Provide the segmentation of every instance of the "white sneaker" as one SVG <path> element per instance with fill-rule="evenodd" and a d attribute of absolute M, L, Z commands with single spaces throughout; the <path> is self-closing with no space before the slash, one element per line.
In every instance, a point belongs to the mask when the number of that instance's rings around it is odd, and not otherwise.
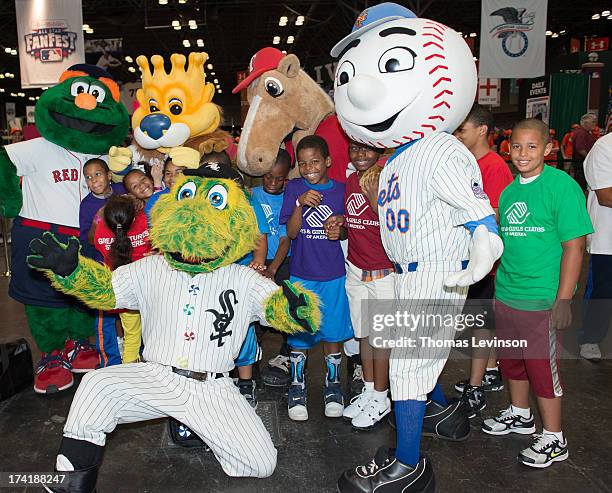
<path fill-rule="evenodd" d="M 581 344 L 580 347 L 580 356 L 585 359 L 595 361 L 601 360 L 601 352 L 598 344 Z"/>
<path fill-rule="evenodd" d="M 343 413 L 343 417 L 351 420 L 363 412 L 369 402 L 372 398 L 373 394 L 370 390 L 368 392 L 364 386 L 361 393 L 357 395 L 352 398 L 349 405 L 345 408 Z"/>
<path fill-rule="evenodd" d="M 569 456 L 566 439 L 562 444 L 555 435 L 549 434 L 537 434 L 533 445 L 521 451 L 518 456 L 518 460 L 523 464 L 531 467 L 540 468 L 545 468 L 549 466 L 554 462 L 566 460 Z"/>
<path fill-rule="evenodd" d="M 495 418 L 485 419 L 482 426 L 482 431 L 488 434 L 495 435 L 506 435 L 510 433 L 514 433 L 526 435 L 535 433 L 535 422 L 532 414 L 528 419 L 516 414 L 512 411 L 512 405 L 510 407 L 500 412 L 499 416 Z"/>
<path fill-rule="evenodd" d="M 391 410 L 391 403 L 389 398 L 385 398 L 384 400 L 379 400 L 372 398 L 369 401 L 366 407 L 362 412 L 352 419 L 351 424 L 356 428 L 363 430 L 375 427 Z"/>

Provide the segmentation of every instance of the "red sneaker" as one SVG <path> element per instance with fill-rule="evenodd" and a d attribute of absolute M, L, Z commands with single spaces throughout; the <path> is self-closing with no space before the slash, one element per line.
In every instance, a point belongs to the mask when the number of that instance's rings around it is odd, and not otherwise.
<path fill-rule="evenodd" d="M 95 348 L 86 340 L 75 340 L 67 339 L 64 352 L 67 359 L 71 365 L 71 371 L 74 373 L 86 373 L 97 368 L 99 363 L 99 355 Z"/>
<path fill-rule="evenodd" d="M 53 394 L 69 388 L 73 385 L 74 379 L 71 370 L 71 365 L 65 357 L 62 351 L 55 350 L 50 353 L 43 354 L 41 359 L 37 367 L 34 382 L 34 389 L 36 393 L 43 394 Z"/>

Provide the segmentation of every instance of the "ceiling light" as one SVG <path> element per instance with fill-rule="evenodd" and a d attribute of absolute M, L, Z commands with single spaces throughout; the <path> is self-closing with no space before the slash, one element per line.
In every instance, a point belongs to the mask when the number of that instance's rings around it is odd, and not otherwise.
<path fill-rule="evenodd" d="M 4 79 L 5 77 L 5 75 L 1 73 L 0 74 L 0 79 Z"/>
<path fill-rule="evenodd" d="M 610 16 L 611 12 L 608 10 L 601 12 L 601 16 L 604 17 Z"/>
<path fill-rule="evenodd" d="M 214 84 L 218 84 L 219 82 L 217 78 L 216 77 L 213 81 Z"/>
<path fill-rule="evenodd" d="M 176 30 L 181 30 L 181 26 L 180 25 L 178 26 L 174 26 L 173 29 Z"/>
<path fill-rule="evenodd" d="M 600 14 L 595 14 L 592 16 L 592 20 L 595 20 L 600 19 Z"/>
<path fill-rule="evenodd" d="M 562 35 L 566 34 L 566 30 L 564 30 L 566 29 L 562 30 L 558 33 L 561 35 Z"/>
<path fill-rule="evenodd" d="M 473 32 L 472 31 L 469 35 L 469 37 L 476 37 L 477 35 L 477 33 Z"/>
<path fill-rule="evenodd" d="M 187 48 L 189 48 L 191 45 L 189 40 L 183 40 L 183 46 Z"/>
<path fill-rule="evenodd" d="M 30 96 L 28 99 L 31 101 L 35 101 L 35 97 Z"/>
<path fill-rule="evenodd" d="M 303 25 L 304 21 L 304 16 L 298 16 L 295 22 L 295 25 L 298 26 Z"/>
<path fill-rule="evenodd" d="M 558 38 L 559 36 L 559 34 L 557 33 L 553 33 L 551 36 L 551 38 Z"/>
<path fill-rule="evenodd" d="M 287 51 L 286 50 L 282 50 L 282 53 L 286 55 L 287 53 Z"/>
<path fill-rule="evenodd" d="M 461 37 L 463 34 L 463 32 L 458 32 L 458 33 Z"/>
<path fill-rule="evenodd" d="M 38 100 L 41 98 L 38 96 L 34 99 Z"/>
<path fill-rule="evenodd" d="M 479 60 L 478 59 L 477 57 L 473 57 L 473 59 L 475 62 Z"/>
<path fill-rule="evenodd" d="M 11 50 L 11 48 L 10 47 L 6 47 L 4 51 L 6 52 L 4 53 L 10 54 Z"/>
<path fill-rule="evenodd" d="M 17 97 L 17 94 L 12 92 L 9 94 L 13 97 Z"/>
<path fill-rule="evenodd" d="M 87 35 L 88 34 L 93 34 L 94 32 L 94 30 L 90 28 L 91 29 L 89 29 L 85 31 Z"/>
<path fill-rule="evenodd" d="M 189 25 L 192 25 L 197 24 L 195 20 L 194 19 L 190 19 L 188 22 Z"/>
<path fill-rule="evenodd" d="M 213 68 L 213 64 L 212 63 L 208 63 L 207 65 L 207 69 L 210 70 L 214 69 Z"/>
<path fill-rule="evenodd" d="M 204 45 L 204 43 L 202 39 L 197 39 L 197 41 L 196 42 L 198 47 L 203 47 Z"/>
<path fill-rule="evenodd" d="M 172 27 L 175 27 L 180 26 L 180 22 L 177 20 L 173 20 L 171 23 Z"/>
<path fill-rule="evenodd" d="M 43 91 L 48 89 L 48 87 L 46 86 L 42 87 L 41 86 L 41 90 L 43 90 Z"/>
<path fill-rule="evenodd" d="M 220 90 L 219 88 L 218 93 L 221 94 L 222 92 L 221 88 Z"/>
<path fill-rule="evenodd" d="M 281 16 L 279 20 L 279 26 L 286 26 L 288 22 L 288 17 L 286 16 Z"/>
<path fill-rule="evenodd" d="M 128 69 L 129 71 L 133 73 L 137 71 L 136 70 L 134 67 L 130 66 Z"/>
<path fill-rule="evenodd" d="M 197 24 L 190 24 L 189 27 L 190 29 L 195 30 L 198 28 Z"/>
<path fill-rule="evenodd" d="M 10 51 L 11 55 L 17 55 L 17 51 L 18 50 L 14 49 Z"/>
<path fill-rule="evenodd" d="M 87 30 L 91 28 L 90 27 L 89 24 L 83 24 L 82 28 L 83 30 Z"/>
<path fill-rule="evenodd" d="M 294 36 L 289 36 L 287 39 L 287 43 L 290 44 L 292 44 L 294 41 Z"/>
<path fill-rule="evenodd" d="M 11 78 L 12 74 L 9 72 L 5 72 L 5 77 L 10 78 Z"/>
<path fill-rule="evenodd" d="M 21 92 L 20 93 L 19 91 L 18 96 L 23 97 L 25 97 L 25 93 Z"/>
<path fill-rule="evenodd" d="M 211 73 L 210 71 L 210 75 L 214 76 L 216 74 L 213 70 Z"/>
<path fill-rule="evenodd" d="M 545 34 L 547 35 L 545 36 L 550 36 L 552 35 L 552 31 L 548 30 L 547 30 Z"/>
<path fill-rule="evenodd" d="M 178 3 L 181 4 L 186 4 L 187 2 L 187 0 L 178 0 Z"/>
<path fill-rule="evenodd" d="M 129 56 L 125 56 L 125 58 L 124 58 L 126 62 L 131 63 L 133 62 L 133 58 L 132 57 L 128 55 Z"/>
<path fill-rule="evenodd" d="M 168 0 L 158 0 L 159 5 L 166 5 L 168 4 Z"/>
<path fill-rule="evenodd" d="M 3 93 L 5 90 L 2 88 L 0 88 L 0 93 Z"/>
<path fill-rule="evenodd" d="M 280 36 L 274 36 L 273 40 L 273 44 L 276 45 L 280 43 Z"/>

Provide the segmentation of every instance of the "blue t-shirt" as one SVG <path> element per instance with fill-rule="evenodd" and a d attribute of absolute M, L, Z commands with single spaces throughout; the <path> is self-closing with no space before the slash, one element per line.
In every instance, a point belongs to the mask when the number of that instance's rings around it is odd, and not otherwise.
<path fill-rule="evenodd" d="M 81 202 L 79 212 L 79 218 L 80 242 L 82 247 L 81 254 L 86 257 L 91 258 L 103 264 L 103 257 L 88 241 L 88 237 L 92 224 L 94 218 L 96 214 L 107 202 L 109 198 L 99 198 L 95 196 L 90 192 Z M 121 195 L 127 193 L 122 183 L 112 183 L 111 187 L 113 194 Z"/>
<path fill-rule="evenodd" d="M 280 224 L 287 224 L 295 207 L 296 199 L 308 190 L 313 189 L 321 193 L 324 197 L 321 203 L 317 208 L 302 207 L 302 223 L 298 236 L 291 242 L 290 274 L 308 280 L 325 281 L 336 279 L 345 275 L 345 261 L 340 242 L 328 240 L 323 228 L 324 221 L 331 216 L 344 214 L 344 200 L 345 188 L 344 184 L 331 180 L 323 185 L 311 185 L 301 177 L 288 182 L 284 195 L 284 199 L 279 220 Z"/>
<path fill-rule="evenodd" d="M 151 211 L 153 207 L 158 200 L 161 196 L 170 192 L 170 188 L 166 188 L 162 190 L 157 192 L 156 192 L 149 198 L 145 204 L 144 209 L 145 214 L 147 219 L 147 223 L 150 225 L 151 215 Z"/>
<path fill-rule="evenodd" d="M 253 189 L 252 192 L 253 201 L 259 204 L 263 210 L 267 220 L 270 232 L 267 236 L 268 247 L 267 260 L 273 260 L 276 254 L 282 237 L 286 237 L 286 226 L 279 224 L 279 219 L 284 197 L 284 192 L 280 194 L 271 194 L 267 192 L 261 186 Z"/>
<path fill-rule="evenodd" d="M 260 234 L 269 234 L 270 230 L 268 226 L 268 222 L 265 214 L 261 206 L 251 197 L 249 200 L 250 204 L 253 208 L 256 216 L 257 222 L 258 227 Z M 253 255 L 251 251 L 249 253 L 234 263 L 242 265 L 248 265 L 253 259 Z"/>

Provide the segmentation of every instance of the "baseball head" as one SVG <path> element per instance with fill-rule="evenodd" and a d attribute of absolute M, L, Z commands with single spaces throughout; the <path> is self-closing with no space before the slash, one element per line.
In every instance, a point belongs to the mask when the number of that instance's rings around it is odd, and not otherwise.
<path fill-rule="evenodd" d="M 340 57 L 335 76 L 334 91 L 335 107 L 340 123 L 349 138 L 375 147 L 396 147 L 435 132 L 453 132 L 466 117 L 474 101 L 477 85 L 477 75 L 473 56 L 463 38 L 453 29 L 434 21 L 421 18 L 396 18 L 373 22 L 355 30 L 334 47 L 332 54 Z"/>

